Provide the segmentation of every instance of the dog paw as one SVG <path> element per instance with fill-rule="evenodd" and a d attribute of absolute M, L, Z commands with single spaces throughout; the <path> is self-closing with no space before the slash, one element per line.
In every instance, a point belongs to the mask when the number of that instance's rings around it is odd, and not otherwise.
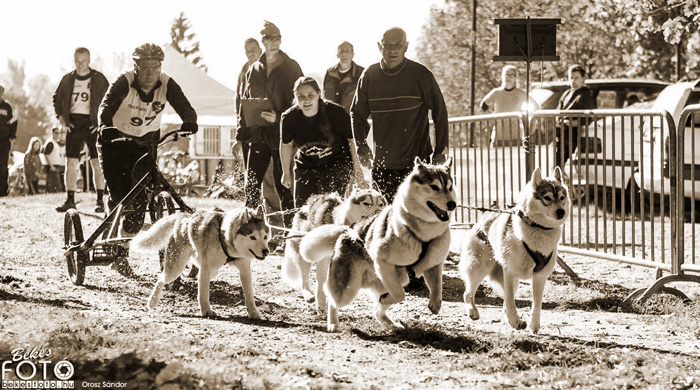
<path fill-rule="evenodd" d="M 330 333 L 338 333 L 340 330 L 339 324 L 328 324 L 327 327 L 327 331 Z"/>
<path fill-rule="evenodd" d="M 259 320 L 261 319 L 261 315 L 260 314 L 257 310 L 253 312 L 249 312 L 248 315 L 249 318 L 255 320 Z"/>
<path fill-rule="evenodd" d="M 539 324 L 535 324 L 531 323 L 528 328 L 531 334 L 536 334 L 538 333 L 540 329 L 540 325 Z"/>
<path fill-rule="evenodd" d="M 478 309 L 475 307 L 468 309 L 468 314 L 471 320 L 477 320 L 481 317 L 480 316 Z"/>
<path fill-rule="evenodd" d="M 305 290 L 302 290 L 302 294 L 304 299 L 307 303 L 312 303 L 315 301 L 315 297 L 313 293 L 309 291 Z"/>
<path fill-rule="evenodd" d="M 513 328 L 518 330 L 522 330 L 526 329 L 527 325 L 527 323 L 526 322 L 521 320 L 517 317 L 513 318 L 507 318 L 509 325 Z"/>
<path fill-rule="evenodd" d="M 202 310 L 202 316 L 206 318 L 214 318 L 218 317 L 218 315 L 214 310 L 210 309 L 206 310 Z"/>
<path fill-rule="evenodd" d="M 430 310 L 433 314 L 438 314 L 441 308 L 442 301 L 440 300 L 439 300 L 435 302 L 429 302 L 429 304 L 428 306 Z"/>

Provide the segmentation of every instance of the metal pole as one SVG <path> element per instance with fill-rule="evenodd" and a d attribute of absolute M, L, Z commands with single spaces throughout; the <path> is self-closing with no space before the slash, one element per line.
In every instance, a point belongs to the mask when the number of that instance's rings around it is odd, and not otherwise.
<path fill-rule="evenodd" d="M 470 115 L 475 115 L 475 74 L 476 58 L 475 60 L 476 52 L 477 14 L 477 0 L 472 0 L 472 27 L 471 58 L 471 79 L 470 94 L 471 98 L 470 105 Z M 470 123 L 470 146 L 475 146 L 474 139 L 474 124 Z"/>

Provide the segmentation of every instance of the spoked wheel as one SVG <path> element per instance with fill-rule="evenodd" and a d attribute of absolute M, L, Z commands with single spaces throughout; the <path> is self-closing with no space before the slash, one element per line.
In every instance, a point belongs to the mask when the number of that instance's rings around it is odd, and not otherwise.
<path fill-rule="evenodd" d="M 78 213 L 76 209 L 71 209 L 66 212 L 64 219 L 64 243 L 66 248 L 73 246 L 80 245 L 84 240 L 81 221 Z M 68 271 L 71 282 L 76 285 L 82 285 L 84 281 L 86 263 L 89 257 L 86 252 L 78 248 L 69 252 L 66 257 Z"/>

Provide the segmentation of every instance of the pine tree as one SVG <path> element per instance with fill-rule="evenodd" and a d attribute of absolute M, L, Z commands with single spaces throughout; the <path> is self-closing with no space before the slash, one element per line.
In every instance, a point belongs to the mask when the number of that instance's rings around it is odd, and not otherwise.
<path fill-rule="evenodd" d="M 195 39 L 195 34 L 189 31 L 193 24 L 186 18 L 184 12 L 180 12 L 179 16 L 173 21 L 170 32 L 171 40 L 170 45 L 177 51 L 182 54 L 195 65 L 206 72 L 208 68 L 204 63 L 203 58 L 200 52 L 200 42 Z"/>

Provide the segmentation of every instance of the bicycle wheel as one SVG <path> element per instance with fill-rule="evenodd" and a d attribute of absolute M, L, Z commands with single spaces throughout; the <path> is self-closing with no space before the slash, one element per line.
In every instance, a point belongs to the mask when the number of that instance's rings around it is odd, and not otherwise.
<path fill-rule="evenodd" d="M 66 248 L 81 244 L 84 240 L 81 221 L 78 213 L 76 209 L 71 209 L 66 212 L 64 219 L 64 243 Z M 66 254 L 66 259 L 69 277 L 71 281 L 74 285 L 82 285 L 84 281 L 86 263 L 88 260 L 88 254 L 80 249 L 75 249 Z"/>

